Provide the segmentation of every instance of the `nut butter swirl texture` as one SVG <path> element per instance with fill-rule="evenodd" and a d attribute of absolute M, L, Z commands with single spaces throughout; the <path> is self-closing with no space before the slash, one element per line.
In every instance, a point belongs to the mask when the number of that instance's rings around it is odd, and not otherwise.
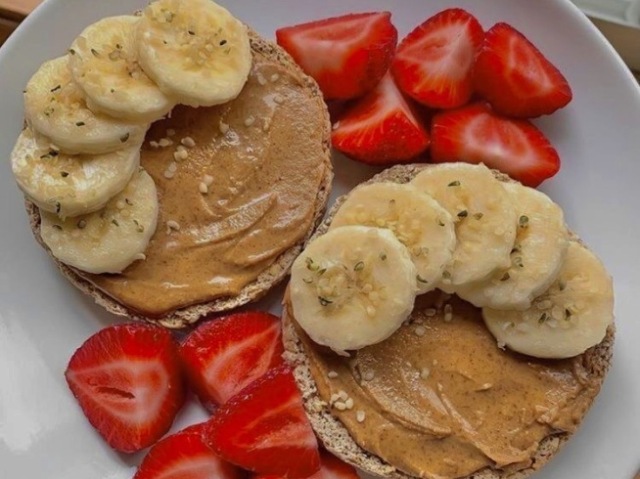
<path fill-rule="evenodd" d="M 500 350 L 482 322 L 479 311 L 466 303 L 455 301 L 452 316 L 422 306 L 413 313 L 411 323 L 402 327 L 391 337 L 381 343 L 361 349 L 349 358 L 340 357 L 316 345 L 298 328 L 320 397 L 328 403 L 345 394 L 351 399 L 348 409 L 332 407 L 332 411 L 342 422 L 359 445 L 409 474 L 430 479 L 447 479 L 464 477 L 488 466 L 513 471 L 529 467 L 541 440 L 551 434 L 574 431 L 600 388 L 598 379 L 590 376 L 579 357 L 567 360 L 543 361 Z"/>
<path fill-rule="evenodd" d="M 105 292 L 130 308 L 152 317 L 157 317 L 184 306 L 239 294 L 242 288 L 254 280 L 283 252 L 301 240 L 309 229 L 314 218 L 316 196 L 327 167 L 324 157 L 322 131 L 317 119 L 324 117 L 321 100 L 310 95 L 302 80 L 276 63 L 255 53 L 253 70 L 241 94 L 231 102 L 212 108 L 176 108 L 169 119 L 155 123 L 149 131 L 140 162 L 157 183 L 160 206 L 158 228 L 146 252 L 146 260 L 136 262 L 121 274 L 88 276 L 89 280 Z M 188 158 L 176 161 L 173 154 L 184 137 L 193 138 L 195 145 L 188 141 Z M 167 138 L 174 144 L 155 148 L 149 146 L 151 141 L 166 145 L 167 129 L 172 135 Z"/>

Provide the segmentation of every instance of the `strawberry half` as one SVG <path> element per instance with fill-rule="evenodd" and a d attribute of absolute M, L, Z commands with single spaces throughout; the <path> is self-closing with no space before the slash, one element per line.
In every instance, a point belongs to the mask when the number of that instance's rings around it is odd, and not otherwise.
<path fill-rule="evenodd" d="M 176 345 L 169 331 L 159 327 L 139 323 L 117 325 L 105 328 L 89 338 L 73 355 L 65 373 L 67 382 L 88 420 L 99 432 L 111 447 L 122 452 L 136 452 L 154 443 L 168 431 L 184 400 L 184 388 Z"/>
<path fill-rule="evenodd" d="M 434 116 L 432 123 L 432 137 L 431 156 L 434 163 L 461 161 L 472 163 L 483 163 L 489 167 L 499 170 L 526 185 L 534 187 L 557 173 L 560 167 L 560 160 L 556 151 L 541 131 L 528 121 L 507 118 L 494 113 L 489 106 L 483 103 L 477 103 L 455 110 L 442 112 Z"/>
<path fill-rule="evenodd" d="M 289 53 L 305 72 L 316 80 L 323 94 L 325 99 L 348 99 L 360 96 L 374 87 L 388 69 L 394 53 L 397 41 L 397 31 L 390 21 L 391 14 L 387 12 L 374 12 L 345 15 L 278 29 L 276 33 L 277 43 Z"/>
<path fill-rule="evenodd" d="M 482 42 L 484 34 L 482 27 L 476 18 L 465 10 L 458 8 L 453 8 L 442 11 L 428 19 L 408 34 L 398 47 L 391 69 L 398 85 L 404 92 L 419 102 L 433 108 L 453 108 L 461 106 L 468 102 L 473 92 L 472 69 L 476 53 Z"/>
<path fill-rule="evenodd" d="M 320 470 L 320 461 L 317 441 L 303 407 L 302 398 L 298 390 L 291 371 L 286 365 L 272 370 L 251 384 L 219 408 L 207 424 L 204 436 L 205 442 L 221 457 L 248 470 L 266 475 L 276 475 L 291 479 L 296 478 L 305 478 Z"/>
<path fill-rule="evenodd" d="M 202 432 L 204 424 L 197 424 L 165 438 L 155 444 L 144 458 L 133 479 L 209 479 L 213 478 L 220 479 L 240 479 L 244 478 L 244 472 L 235 466 L 219 458 L 203 441 Z"/>
<path fill-rule="evenodd" d="M 552 113 L 570 102 L 572 98 L 572 91 L 565 77 L 524 35 L 506 23 L 498 23 L 488 30 L 478 55 L 474 69 L 474 79 L 476 91 L 491 103 L 495 111 L 507 116 L 529 118 Z"/>
<path fill-rule="evenodd" d="M 307 478 L 309 479 L 359 479 L 358 473 L 354 467 L 344 462 L 325 450 L 320 450 L 320 459 L 321 463 L 319 471 Z M 251 479 L 282 479 L 282 476 L 268 475 L 256 475 Z"/>
<path fill-rule="evenodd" d="M 387 73 L 374 89 L 345 112 L 334 126 L 332 133 L 332 143 L 335 148 L 353 159 L 366 163 L 379 165 L 412 161 L 429 147 L 429 134 L 411 105 L 398 89 L 391 75 Z"/>
<path fill-rule="evenodd" d="M 191 385 L 203 404 L 208 410 L 213 411 L 217 405 L 222 404 L 254 380 L 263 375 L 270 369 L 283 363 L 282 357 L 283 351 L 281 335 L 281 323 L 278 317 L 264 312 L 243 312 L 219 318 L 203 323 L 187 336 L 180 348 L 180 354 Z"/>

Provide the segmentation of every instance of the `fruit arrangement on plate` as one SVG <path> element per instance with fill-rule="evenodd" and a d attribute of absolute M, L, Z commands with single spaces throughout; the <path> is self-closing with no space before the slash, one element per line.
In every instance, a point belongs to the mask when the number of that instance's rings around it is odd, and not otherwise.
<path fill-rule="evenodd" d="M 514 26 L 501 22 L 486 29 L 471 13 L 458 7 L 436 12 L 399 41 L 389 12 L 355 13 L 277 29 L 275 43 L 265 40 L 225 9 L 208 0 L 156 0 L 136 14 L 106 18 L 86 27 L 62 57 L 44 63 L 25 86 L 25 125 L 11 156 L 13 172 L 24 195 L 34 235 L 69 281 L 109 311 L 133 320 L 100 330 L 79 347 L 69 362 L 64 378 L 87 419 L 111 448 L 127 454 L 148 449 L 134 479 L 275 477 L 356 479 L 359 471 L 388 478 L 524 478 L 544 465 L 575 432 L 601 387 L 610 363 L 614 335 L 612 279 L 599 259 L 567 226 L 561 206 L 535 187 L 558 172 L 561 158 L 544 134 L 531 120 L 569 105 L 573 92 L 561 72 Z M 327 207 L 333 172 L 347 158 L 331 157 L 332 148 L 353 160 L 386 168 Z M 258 299 L 288 277 L 281 316 L 237 308 Z M 178 412 L 193 394 L 210 418 L 168 435 Z"/>

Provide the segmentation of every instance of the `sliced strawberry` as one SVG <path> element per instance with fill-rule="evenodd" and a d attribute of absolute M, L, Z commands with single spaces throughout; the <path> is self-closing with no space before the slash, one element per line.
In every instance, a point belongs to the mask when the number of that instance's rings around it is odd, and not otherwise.
<path fill-rule="evenodd" d="M 283 363 L 282 357 L 283 351 L 281 335 L 281 323 L 278 317 L 264 312 L 243 312 L 205 322 L 190 333 L 180 348 L 180 354 L 191 385 L 207 409 L 213 411 L 217 405 L 222 404 L 250 383 L 264 374 L 270 369 Z"/>
<path fill-rule="evenodd" d="M 281 476 L 288 478 L 306 478 L 319 470 L 320 462 L 317 441 L 304 410 L 301 397 L 290 369 L 286 365 L 272 370 L 251 384 L 219 408 L 207 424 L 204 437 L 207 444 L 221 457 L 246 469 L 260 474 Z"/>
<path fill-rule="evenodd" d="M 88 420 L 114 449 L 123 452 L 135 452 L 152 444 L 168 431 L 184 399 L 184 388 L 176 345 L 169 331 L 159 327 L 140 323 L 118 325 L 105 328 L 89 338 L 73 355 L 65 373 L 67 382 Z"/>
<path fill-rule="evenodd" d="M 285 49 L 305 71 L 317 81 L 326 99 L 348 99 L 360 96 L 373 88 L 389 68 L 397 42 L 397 31 L 390 21 L 391 14 L 387 12 L 374 12 L 345 15 L 278 29 L 276 33 L 277 43 Z"/>
<path fill-rule="evenodd" d="M 441 11 L 428 19 L 412 31 L 399 45 L 391 69 L 398 85 L 403 91 L 419 102 L 433 108 L 452 108 L 461 106 L 469 101 L 473 92 L 472 69 L 476 53 L 482 42 L 484 33 L 482 27 L 476 18 L 466 11 L 458 7 Z"/>
<path fill-rule="evenodd" d="M 542 132 L 527 120 L 519 120 L 503 117 L 493 112 L 489 106 L 483 103 L 477 103 L 459 109 L 442 112 L 434 116 L 432 124 L 432 139 L 431 154 L 433 162 L 445 162 L 462 161 L 470 163 L 483 163 L 490 167 L 501 171 L 526 185 L 534 187 L 546 179 L 556 174 L 560 167 L 560 160 L 556 151 Z"/>
<path fill-rule="evenodd" d="M 412 161 L 418 155 L 426 150 L 429 144 L 429 134 L 409 102 L 397 88 L 391 75 L 388 72 L 372 91 L 344 112 L 332 132 L 332 143 L 335 148 L 353 159 L 370 164 L 386 164 Z"/>
<path fill-rule="evenodd" d="M 491 103 L 495 111 L 508 116 L 523 118 L 529 118 L 551 113 L 569 103 L 572 98 L 572 91 L 565 77 L 524 35 L 506 23 L 498 23 L 488 30 L 478 55 L 474 69 L 475 90 Z"/>
<path fill-rule="evenodd" d="M 320 457 L 321 465 L 319 471 L 307 478 L 309 479 L 359 479 L 358 473 L 354 467 L 344 462 L 325 450 L 320 450 Z M 270 475 L 254 475 L 252 479 L 282 479 L 282 476 Z"/>
<path fill-rule="evenodd" d="M 240 479 L 244 478 L 244 472 L 235 466 L 221 459 L 204 443 L 202 435 L 204 423 L 189 427 L 177 433 L 162 439 L 151 448 L 139 467 L 133 479 Z"/>

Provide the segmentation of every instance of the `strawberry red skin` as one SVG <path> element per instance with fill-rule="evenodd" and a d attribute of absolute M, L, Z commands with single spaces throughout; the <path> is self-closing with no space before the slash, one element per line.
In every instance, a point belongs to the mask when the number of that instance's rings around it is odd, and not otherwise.
<path fill-rule="evenodd" d="M 374 87 L 389 68 L 397 42 L 397 31 L 391 22 L 389 12 L 372 12 L 345 15 L 278 29 L 276 33 L 277 43 L 289 53 L 305 72 L 316 80 L 326 100 L 338 99 L 343 100 L 355 98 L 361 96 Z"/>
<path fill-rule="evenodd" d="M 168 431 L 184 400 L 185 391 L 176 344 L 168 330 L 155 326 L 139 323 L 108 326 L 92 336 L 73 354 L 65 373 L 67 382 L 87 418 L 112 448 L 122 452 L 132 453 L 147 447 L 154 443 Z M 135 414 L 139 417 L 137 421 L 126 416 Z M 142 415 L 136 411 L 143 411 Z"/>
<path fill-rule="evenodd" d="M 334 124 L 332 132 L 332 143 L 335 148 L 351 158 L 364 163 L 375 165 L 384 165 L 411 162 L 428 148 L 430 141 L 428 131 L 422 123 L 420 116 L 411 104 L 411 100 L 404 97 L 395 84 L 392 77 L 388 72 L 373 90 L 343 113 L 338 123 Z"/>
<path fill-rule="evenodd" d="M 552 113 L 568 104 L 572 98 L 572 91 L 565 77 L 524 35 L 506 23 L 498 23 L 487 31 L 483 44 L 478 54 L 474 68 L 474 80 L 476 91 L 490 102 L 495 111 L 507 116 L 522 118 L 531 118 Z"/>
<path fill-rule="evenodd" d="M 140 465 L 133 479 L 242 479 L 245 475 L 243 471 L 235 466 L 219 458 L 203 441 L 202 434 L 204 423 L 189 427 L 162 439 L 151 448 Z"/>
<path fill-rule="evenodd" d="M 307 478 L 309 479 L 359 479 L 358 473 L 354 467 L 344 462 L 325 450 L 320 450 L 320 456 L 321 466 L 319 471 Z M 282 476 L 268 475 L 254 475 L 251 479 L 282 479 Z"/>
<path fill-rule="evenodd" d="M 279 317 L 263 312 L 242 312 L 218 318 L 202 323 L 186 337 L 180 348 L 180 354 L 189 382 L 205 407 L 212 411 L 254 380 L 266 373 L 269 369 L 283 364 L 282 356 L 281 323 Z"/>
<path fill-rule="evenodd" d="M 417 101 L 431 108 L 446 109 L 462 106 L 469 101 L 473 93 L 472 69 L 476 54 L 483 40 L 484 32 L 478 20 L 468 12 L 458 7 L 444 10 L 429 18 L 406 36 L 399 45 L 391 67 L 393 74 L 400 89 Z"/>
<path fill-rule="evenodd" d="M 218 409 L 207 424 L 204 435 L 205 441 L 219 456 L 250 471 L 266 475 L 275 475 L 290 479 L 305 478 L 317 472 L 321 468 L 317 441 L 303 407 L 302 399 L 289 366 L 282 366 L 270 371 L 265 375 L 252 383 Z"/>
<path fill-rule="evenodd" d="M 442 112 L 434 116 L 432 124 L 432 138 L 431 155 L 433 163 L 461 161 L 472 163 L 483 163 L 487 166 L 501 171 L 528 186 L 535 187 L 558 172 L 560 165 L 560 160 L 556 151 L 541 131 L 528 121 L 503 117 L 493 112 L 486 103 L 476 103 L 459 109 Z"/>

